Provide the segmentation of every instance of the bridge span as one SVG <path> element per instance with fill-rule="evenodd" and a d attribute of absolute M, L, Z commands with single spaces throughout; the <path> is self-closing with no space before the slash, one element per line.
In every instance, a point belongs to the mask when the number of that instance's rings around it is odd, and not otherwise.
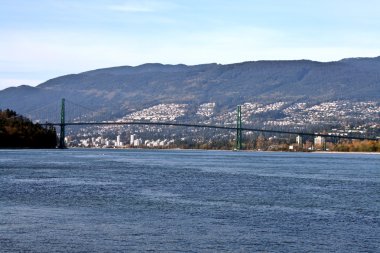
<path fill-rule="evenodd" d="M 219 129 L 231 131 L 236 131 L 236 150 L 242 150 L 242 131 L 249 132 L 274 133 L 279 134 L 289 134 L 294 135 L 305 136 L 331 138 L 354 140 L 372 140 L 377 141 L 380 139 L 376 138 L 358 137 L 327 134 L 314 133 L 306 132 L 288 131 L 268 129 L 250 128 L 242 127 L 242 121 L 241 106 L 237 106 L 237 120 L 236 127 L 228 126 L 217 125 L 195 124 L 190 123 L 168 122 L 137 121 L 120 121 L 112 122 L 108 121 L 98 122 L 65 122 L 65 99 L 62 99 L 61 108 L 61 122 L 50 123 L 42 124 L 40 125 L 51 125 L 60 127 L 60 133 L 59 148 L 65 148 L 65 126 L 90 126 L 113 125 L 145 125 L 164 126 L 187 127 L 204 128 L 215 129 Z"/>

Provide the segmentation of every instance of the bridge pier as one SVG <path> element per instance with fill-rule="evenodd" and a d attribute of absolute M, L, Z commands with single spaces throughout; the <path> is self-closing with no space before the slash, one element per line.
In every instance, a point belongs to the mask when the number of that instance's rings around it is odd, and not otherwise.
<path fill-rule="evenodd" d="M 59 144 L 58 148 L 60 149 L 64 149 L 66 148 L 65 141 L 65 100 L 66 99 L 62 98 L 61 103 L 61 116 L 60 131 L 60 135 Z"/>
<path fill-rule="evenodd" d="M 237 106 L 237 124 L 236 131 L 237 129 L 236 136 L 236 144 L 235 149 L 237 150 L 241 150 L 242 148 L 242 127 L 241 110 L 241 105 Z"/>

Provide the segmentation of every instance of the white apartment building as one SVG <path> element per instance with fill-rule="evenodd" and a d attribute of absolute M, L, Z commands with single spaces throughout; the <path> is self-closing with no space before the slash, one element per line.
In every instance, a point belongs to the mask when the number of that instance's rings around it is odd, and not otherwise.
<path fill-rule="evenodd" d="M 320 146 L 325 144 L 325 138 L 320 136 L 318 136 L 314 138 L 314 145 L 316 146 Z"/>

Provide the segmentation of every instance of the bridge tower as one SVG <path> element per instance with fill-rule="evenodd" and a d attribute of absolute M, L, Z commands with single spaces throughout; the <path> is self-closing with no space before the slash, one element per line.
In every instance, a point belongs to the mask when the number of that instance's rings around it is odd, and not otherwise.
<path fill-rule="evenodd" d="M 66 99 L 62 98 L 61 103 L 61 116 L 60 131 L 59 148 L 62 149 L 66 148 L 65 143 L 65 100 Z"/>
<path fill-rule="evenodd" d="M 242 148 L 242 126 L 241 111 L 241 107 L 239 104 L 237 107 L 237 125 L 236 130 L 237 128 L 236 139 L 236 144 L 235 149 L 237 150 L 241 150 Z"/>

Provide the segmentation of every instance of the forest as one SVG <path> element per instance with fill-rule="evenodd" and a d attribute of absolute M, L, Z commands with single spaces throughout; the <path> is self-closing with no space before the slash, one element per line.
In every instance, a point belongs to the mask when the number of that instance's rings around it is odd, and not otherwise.
<path fill-rule="evenodd" d="M 5 110 L 0 110 L 0 148 L 56 148 L 57 144 L 57 137 L 55 128 L 52 125 L 44 126 L 34 123 L 28 119 L 18 114 L 12 110 L 7 109 Z"/>

